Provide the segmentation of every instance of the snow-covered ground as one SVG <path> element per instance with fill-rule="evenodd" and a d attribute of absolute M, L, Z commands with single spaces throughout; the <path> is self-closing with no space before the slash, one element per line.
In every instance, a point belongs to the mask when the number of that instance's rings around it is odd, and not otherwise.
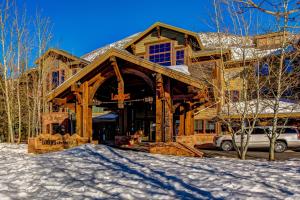
<path fill-rule="evenodd" d="M 86 145 L 60 152 L 38 155 L 30 155 L 26 153 L 26 145 L 18 146 L 14 145 L 0 144 L 0 199 L 90 199 L 300 199 L 300 160 L 293 160 L 281 162 L 255 161 L 244 161 L 222 158 L 195 158 L 155 155 L 146 153 L 120 150 L 100 145 Z"/>

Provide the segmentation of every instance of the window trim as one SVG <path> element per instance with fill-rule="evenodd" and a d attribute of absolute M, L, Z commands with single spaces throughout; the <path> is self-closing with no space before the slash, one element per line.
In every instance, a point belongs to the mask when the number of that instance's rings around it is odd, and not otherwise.
<path fill-rule="evenodd" d="M 146 46 L 147 51 L 147 55 L 149 62 L 150 60 L 150 56 L 160 55 L 163 54 L 170 53 L 170 66 L 174 65 L 173 64 L 173 51 L 174 53 L 173 46 L 173 42 L 171 41 L 160 41 L 162 42 L 154 43 L 150 44 Z M 170 51 L 161 52 L 157 53 L 154 53 L 150 54 L 150 47 L 153 46 L 157 45 L 161 45 L 162 44 L 170 44 Z M 161 64 L 163 63 L 168 63 L 166 62 L 152 62 L 163 66 L 165 66 Z"/>
<path fill-rule="evenodd" d="M 218 134 L 218 126 L 219 126 L 218 122 L 215 121 L 211 119 L 198 119 L 194 119 L 194 134 Z M 196 131 L 195 126 L 195 124 L 196 120 L 202 120 L 203 128 L 202 132 L 198 131 Z M 210 121 L 214 122 L 214 132 L 207 132 L 207 122 L 208 122 Z"/>
<path fill-rule="evenodd" d="M 204 129 L 205 131 L 205 124 L 204 126 L 205 122 L 205 119 L 194 119 L 194 133 L 195 131 L 197 135 L 198 134 L 203 133 L 201 134 L 205 133 Z M 198 124 L 197 120 L 198 121 L 202 121 L 202 130 L 196 130 L 196 124 Z"/>
<path fill-rule="evenodd" d="M 182 49 L 177 49 L 173 52 L 175 52 L 174 58 L 175 56 L 175 65 L 185 65 L 185 53 L 186 55 L 185 49 L 184 49 L 180 48 Z M 183 58 L 181 59 L 177 59 L 177 52 L 180 52 L 178 51 L 183 51 Z M 181 64 L 177 64 L 177 61 L 181 61 L 182 59 L 183 63 Z"/>

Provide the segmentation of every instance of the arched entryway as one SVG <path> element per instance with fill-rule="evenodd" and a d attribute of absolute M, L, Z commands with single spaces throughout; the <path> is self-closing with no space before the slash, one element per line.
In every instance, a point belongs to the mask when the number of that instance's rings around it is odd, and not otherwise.
<path fill-rule="evenodd" d="M 117 135 L 125 135 L 142 129 L 144 133 L 144 139 L 149 141 L 162 142 L 168 142 L 173 141 L 175 135 L 190 135 L 194 133 L 193 121 L 194 117 L 194 110 L 201 105 L 208 101 L 208 97 L 205 86 L 197 79 L 193 77 L 136 57 L 118 50 L 113 50 L 100 57 L 52 92 L 48 98 L 51 103 L 57 103 L 70 109 L 76 114 L 76 128 L 75 133 L 84 138 L 88 138 L 90 142 L 93 137 L 93 128 L 96 136 L 101 128 L 98 124 L 92 124 L 93 114 L 93 108 L 98 107 L 105 110 L 113 112 L 116 116 L 115 124 L 110 128 L 112 133 L 107 136 L 110 139 Z"/>
<path fill-rule="evenodd" d="M 120 102 L 114 98 L 117 93 L 118 95 L 118 85 L 119 81 L 117 76 L 113 75 L 108 77 L 97 89 L 93 97 L 93 109 L 101 112 L 97 114 L 94 111 L 92 128 L 93 132 L 93 138 L 102 142 L 109 142 L 114 140 L 115 136 L 120 135 L 132 135 L 136 133 L 142 134 L 142 139 L 145 141 L 155 141 L 155 102 L 152 100 L 155 99 L 155 94 L 153 78 L 149 77 L 143 73 L 133 69 L 128 68 L 121 70 L 121 72 L 124 88 L 124 94 L 128 97 L 122 102 L 123 106 L 120 106 Z"/>

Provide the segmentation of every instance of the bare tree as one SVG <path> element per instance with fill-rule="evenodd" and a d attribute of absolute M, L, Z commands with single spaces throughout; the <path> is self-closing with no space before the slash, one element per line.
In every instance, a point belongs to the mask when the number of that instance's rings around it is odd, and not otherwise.
<path fill-rule="evenodd" d="M 247 12 L 252 9 L 254 9 L 273 17 L 274 25 L 275 23 L 274 31 L 279 31 L 283 33 L 281 38 L 280 47 L 278 48 L 277 55 L 271 56 L 268 61 L 268 66 L 270 66 L 270 88 L 273 99 L 271 106 L 273 111 L 272 128 L 271 132 L 268 134 L 270 142 L 269 155 L 269 160 L 275 160 L 275 156 L 274 152 L 276 140 L 280 134 L 279 128 L 278 130 L 279 121 L 280 103 L 283 96 L 287 90 L 295 86 L 294 81 L 298 79 L 288 71 L 286 60 L 289 60 L 290 64 L 292 64 L 295 58 L 299 57 L 298 49 L 297 48 L 293 51 L 289 50 L 292 48 L 291 39 L 291 32 L 294 32 L 296 28 L 299 28 L 298 22 L 299 20 L 300 8 L 299 1 L 286 0 L 270 1 L 267 0 L 255 2 L 251 0 L 235 0 L 233 1 L 240 5 L 240 12 L 243 13 Z"/>
<path fill-rule="evenodd" d="M 260 76 L 256 76 L 252 66 L 259 61 L 261 54 L 252 47 L 252 38 L 250 34 L 250 26 L 252 22 L 252 13 L 247 13 L 242 15 L 237 12 L 239 8 L 231 2 L 227 2 L 214 0 L 215 15 L 213 21 L 216 27 L 217 33 L 207 35 L 208 40 L 213 40 L 213 44 L 212 48 L 219 50 L 221 55 L 215 69 L 211 71 L 207 71 L 207 66 L 201 64 L 196 64 L 195 68 L 202 72 L 200 78 L 207 82 L 215 92 L 215 100 L 218 104 L 219 108 L 218 117 L 222 124 L 226 126 L 227 132 L 231 134 L 234 146 L 240 159 L 246 159 L 247 150 L 249 145 L 250 137 L 257 122 L 260 110 L 259 107 L 261 99 L 259 91 L 262 86 L 260 83 Z M 235 80 L 240 82 L 238 99 L 231 92 Z M 228 30 L 227 22 L 224 21 L 225 15 L 230 17 L 231 23 L 233 27 L 231 31 Z M 235 62 L 229 62 L 225 57 L 231 54 Z M 212 71 L 220 71 L 214 74 L 220 74 L 220 76 L 212 78 Z M 233 119 L 233 115 L 238 116 Z M 211 59 L 215 59 L 213 56 Z M 237 66 L 231 67 L 237 64 Z M 219 78 L 220 82 L 217 81 Z"/>
<path fill-rule="evenodd" d="M 36 135 L 41 129 L 41 113 L 44 109 L 43 104 L 43 89 L 42 84 L 45 78 L 42 66 L 42 62 L 37 63 L 37 69 L 29 69 L 33 60 L 41 56 L 45 51 L 50 40 L 51 36 L 49 30 L 50 23 L 48 18 L 44 18 L 39 14 L 34 17 L 35 21 L 29 20 L 26 16 L 26 9 L 19 9 L 15 1 L 2 0 L 0 7 L 0 44 L 1 48 L 0 79 L 0 103 L 1 107 L 0 112 L 2 113 L 1 118 L 5 117 L 1 126 L 1 131 L 8 142 L 14 142 L 18 135 L 18 143 L 27 136 Z"/>

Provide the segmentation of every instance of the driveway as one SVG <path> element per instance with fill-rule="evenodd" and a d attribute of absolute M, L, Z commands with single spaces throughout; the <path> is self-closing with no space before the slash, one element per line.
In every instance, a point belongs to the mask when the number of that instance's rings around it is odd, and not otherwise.
<path fill-rule="evenodd" d="M 198 149 L 203 152 L 204 152 L 206 157 L 227 157 L 232 158 L 237 157 L 236 152 L 234 151 L 227 152 L 215 149 Z M 296 151 L 288 150 L 282 153 L 275 153 L 275 156 L 276 160 L 282 160 L 295 159 L 300 159 L 300 151 Z M 269 154 L 267 150 L 248 150 L 247 157 L 247 159 L 268 159 L 268 154 Z"/>

